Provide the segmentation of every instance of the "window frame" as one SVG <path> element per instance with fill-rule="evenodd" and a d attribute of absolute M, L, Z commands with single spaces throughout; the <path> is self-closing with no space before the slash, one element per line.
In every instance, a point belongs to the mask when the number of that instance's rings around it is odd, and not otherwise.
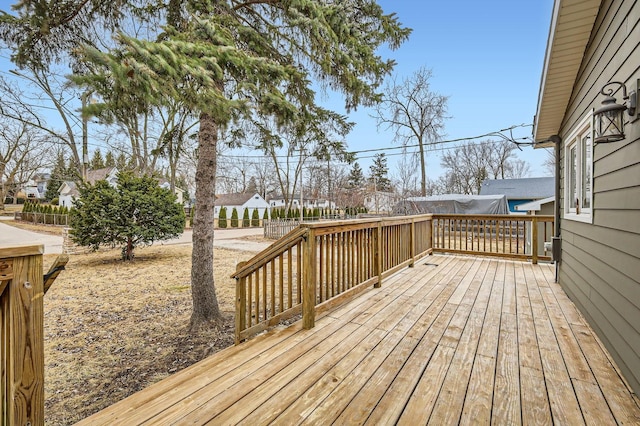
<path fill-rule="evenodd" d="M 564 147 L 564 219 L 592 223 L 593 217 L 593 159 L 594 145 L 593 140 L 594 134 L 593 113 L 591 110 L 578 124 L 565 140 Z M 589 200 L 589 207 L 584 207 L 584 198 Z M 583 198 L 588 184 L 588 197 Z M 575 202 L 576 198 L 578 200 L 577 207 Z"/>

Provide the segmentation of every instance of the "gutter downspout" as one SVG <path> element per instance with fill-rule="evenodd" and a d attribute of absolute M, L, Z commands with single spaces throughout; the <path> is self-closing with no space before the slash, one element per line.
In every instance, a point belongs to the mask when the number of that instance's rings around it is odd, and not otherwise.
<path fill-rule="evenodd" d="M 555 225 L 554 227 L 555 235 L 553 238 L 553 258 L 555 265 L 555 282 L 558 283 L 559 265 L 561 258 L 561 217 L 560 190 L 561 192 L 560 181 L 561 166 L 560 163 L 561 145 L 562 139 L 557 135 L 553 135 L 548 139 L 554 143 L 555 165 L 555 186 L 554 221 Z"/>

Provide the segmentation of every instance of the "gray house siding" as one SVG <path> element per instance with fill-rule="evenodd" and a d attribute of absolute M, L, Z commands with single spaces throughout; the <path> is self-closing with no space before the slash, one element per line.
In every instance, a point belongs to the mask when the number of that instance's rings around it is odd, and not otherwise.
<path fill-rule="evenodd" d="M 625 126 L 626 138 L 620 142 L 594 145 L 593 150 L 593 207 L 591 224 L 562 219 L 561 224 L 562 246 L 562 260 L 560 264 L 559 282 L 590 323 L 612 355 L 635 392 L 640 394 L 640 120 Z M 609 81 L 622 81 L 632 90 L 640 74 L 640 3 L 635 1 L 608 0 L 603 2 L 587 47 L 563 122 L 560 136 L 564 139 L 584 116 L 599 106 L 603 96 L 599 94 L 600 88 Z M 564 145 L 561 150 L 561 182 L 560 203 L 564 206 Z M 621 103 L 621 91 L 615 94 Z"/>

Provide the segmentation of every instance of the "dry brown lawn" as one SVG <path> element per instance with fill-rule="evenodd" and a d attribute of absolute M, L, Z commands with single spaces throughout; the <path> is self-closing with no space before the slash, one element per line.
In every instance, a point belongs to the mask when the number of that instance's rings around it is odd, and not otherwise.
<path fill-rule="evenodd" d="M 71 256 L 69 263 L 44 298 L 45 316 L 45 405 L 46 425 L 66 425 L 71 424 L 202 359 L 206 355 L 233 344 L 233 320 L 235 301 L 235 282 L 228 277 L 234 272 L 237 261 L 249 259 L 254 253 L 215 249 L 215 281 L 219 304 L 225 319 L 222 328 L 191 335 L 187 330 L 191 309 L 190 279 L 191 245 L 160 245 L 136 249 L 136 259 L 128 263 L 119 260 L 120 250 L 115 250 Z M 45 255 L 45 271 L 57 256 Z"/>

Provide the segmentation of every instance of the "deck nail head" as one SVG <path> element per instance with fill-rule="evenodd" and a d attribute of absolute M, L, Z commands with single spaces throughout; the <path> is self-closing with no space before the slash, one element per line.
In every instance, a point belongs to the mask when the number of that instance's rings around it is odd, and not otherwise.
<path fill-rule="evenodd" d="M 24 284 L 24 286 L 26 289 L 30 289 L 32 286 L 30 282 L 26 281 Z M 30 425 L 29 423 L 26 425 Z"/>

